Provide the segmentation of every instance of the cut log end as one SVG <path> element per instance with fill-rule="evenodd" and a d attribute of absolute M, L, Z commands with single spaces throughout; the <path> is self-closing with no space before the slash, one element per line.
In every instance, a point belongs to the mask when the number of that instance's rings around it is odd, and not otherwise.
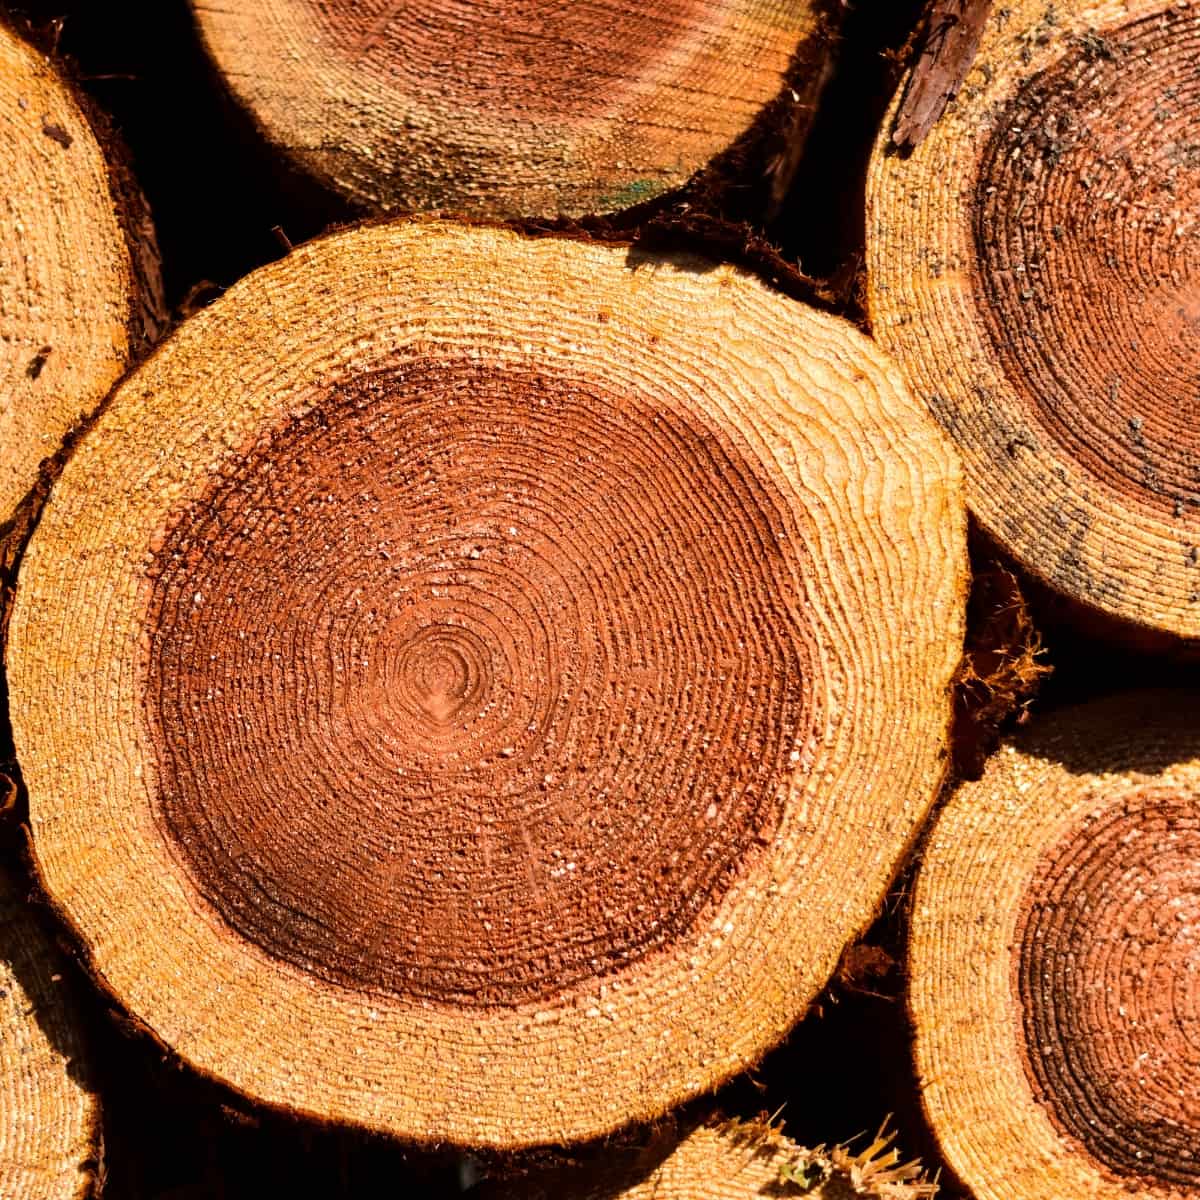
<path fill-rule="evenodd" d="M 335 385 L 217 474 L 159 538 L 144 667 L 146 715 L 160 765 L 163 827 L 225 918 L 256 944 L 342 985 L 470 1006 L 539 1001 L 638 961 L 686 933 L 776 837 L 792 750 L 814 737 L 812 632 L 794 617 L 802 565 L 771 528 L 786 502 L 775 485 L 695 415 L 667 413 L 651 396 L 565 373 L 534 373 L 432 350 Z M 675 808 L 682 793 L 708 798 L 700 820 L 681 822 Z M 254 845 L 208 837 L 211 828 L 255 829 Z M 355 781 L 336 802 L 309 779 Z M 245 507 L 268 487 L 273 517 Z M 197 695 L 229 698 L 197 707 Z"/>
<path fill-rule="evenodd" d="M 40 862 L 109 988 L 185 1059 L 265 1101 L 424 1139 L 506 1145 L 592 1136 L 711 1087 L 761 1054 L 798 1017 L 877 906 L 944 772 L 949 682 L 960 649 L 965 534 L 953 454 L 874 349 L 847 325 L 789 302 L 736 271 L 691 259 L 631 266 L 625 249 L 422 221 L 368 227 L 315 242 L 250 278 L 191 321 L 124 384 L 66 464 L 23 560 L 8 652 L 14 726 Z"/>
<path fill-rule="evenodd" d="M 1200 1195 L 1200 982 L 1195 967 L 1200 948 L 1200 747 L 1194 724 L 1195 697 L 1184 693 L 1151 693 L 1096 703 L 1050 719 L 993 760 L 981 780 L 961 788 L 934 829 L 916 892 L 911 978 L 918 1060 L 929 1117 L 952 1165 L 978 1197 L 1050 1200 L 1067 1195 Z"/>
<path fill-rule="evenodd" d="M 515 1183 L 484 1184 L 479 1200 L 746 1200 L 766 1196 L 802 1196 L 810 1200 L 931 1200 L 938 1192 L 917 1161 L 905 1160 L 894 1144 L 893 1136 L 883 1131 L 866 1145 L 807 1148 L 797 1144 L 765 1120 L 739 1121 L 717 1119 L 700 1126 L 673 1144 L 658 1141 L 641 1151 L 607 1151 L 568 1168 L 542 1171 Z"/>
<path fill-rule="evenodd" d="M 775 0 L 661 0 L 636 6 L 605 0 L 583 6 L 536 0 L 496 5 L 451 5 L 438 0 L 332 4 L 306 0 L 260 0 L 236 6 L 212 6 L 193 0 L 196 16 L 218 72 L 264 134 L 300 168 L 369 211 L 456 211 L 491 217 L 577 216 L 629 208 L 679 186 L 749 128 L 760 110 L 820 59 L 818 4 Z"/>
<path fill-rule="evenodd" d="M 464 120 L 490 122 L 499 111 L 525 111 L 532 119 L 581 122 L 610 114 L 628 85 L 655 70 L 660 59 L 685 46 L 711 17 L 711 5 L 700 0 L 661 0 L 635 7 L 604 0 L 584 8 L 542 0 L 519 0 L 483 9 L 431 0 L 383 0 L 369 5 L 346 0 L 330 4 L 314 0 L 290 0 L 296 19 L 312 23 L 330 56 L 414 98 L 437 91 L 448 107 L 457 108 Z"/>
<path fill-rule="evenodd" d="M 6 869 L 0 871 L 0 1195 L 7 1200 L 80 1200 L 93 1194 L 99 1155 L 99 1106 L 89 1080 L 88 1058 L 56 953 L 31 914 L 19 887 Z"/>
<path fill-rule="evenodd" d="M 1119 808 L 1110 802 L 1042 854 L 1018 917 L 1018 983 L 1027 1070 L 1056 1124 L 1118 1175 L 1200 1190 L 1200 1093 L 1195 1040 L 1200 1031 L 1200 986 L 1194 976 L 1200 946 L 1200 805 L 1195 791 L 1150 787 L 1123 791 Z"/>
<path fill-rule="evenodd" d="M 1140 0 L 1105 24 L 1084 6 L 1052 11 L 1033 0 L 993 13 L 978 61 L 956 106 L 910 161 L 887 155 L 882 141 L 871 173 L 871 310 L 876 336 L 898 356 L 910 380 L 964 450 L 972 503 L 985 527 L 1029 569 L 1083 604 L 1129 622 L 1188 637 L 1200 635 L 1200 447 L 1193 418 L 1200 346 L 1200 226 L 1191 216 L 1200 200 L 1200 163 L 1187 149 L 1199 101 L 1200 18 L 1190 7 Z"/>
<path fill-rule="evenodd" d="M 107 131 L 52 63 L 0 20 L 0 160 L 5 163 L 4 197 L 9 210 L 0 232 L 0 396 L 0 526 L 5 523 L 36 478 L 40 461 L 56 452 L 67 432 L 98 404 L 156 328 L 160 312 L 156 254 L 145 208 Z"/>
<path fill-rule="evenodd" d="M 1200 434 L 1194 416 L 1200 357 L 1200 222 L 1191 217 L 1200 205 L 1200 163 L 1180 142 L 1192 130 L 1200 96 L 1200 16 L 1164 5 L 1164 11 L 1079 39 L 1055 63 L 1025 79 L 1013 94 L 980 161 L 972 201 L 978 301 L 993 352 L 1020 403 L 1064 456 L 1080 466 L 1135 516 L 1144 507 L 1161 520 L 1178 520 L 1181 532 L 1200 526 Z"/>

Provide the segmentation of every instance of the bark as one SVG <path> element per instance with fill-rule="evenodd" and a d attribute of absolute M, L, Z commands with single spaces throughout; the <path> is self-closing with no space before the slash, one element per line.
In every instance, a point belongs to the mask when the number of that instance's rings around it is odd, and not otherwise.
<path fill-rule="evenodd" d="M 921 143 L 941 116 L 949 102 L 955 98 L 974 61 L 985 26 L 992 8 L 993 0 L 929 0 L 921 46 L 915 64 L 906 84 L 901 102 L 893 124 L 892 143 L 901 150 L 911 151 Z"/>

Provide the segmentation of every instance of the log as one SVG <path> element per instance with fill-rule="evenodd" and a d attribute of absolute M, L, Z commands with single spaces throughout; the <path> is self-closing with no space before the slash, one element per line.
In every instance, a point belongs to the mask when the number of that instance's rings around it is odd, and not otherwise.
<path fill-rule="evenodd" d="M 961 647 L 965 532 L 954 453 L 878 352 L 846 323 L 789 301 L 729 266 L 487 227 L 420 221 L 366 226 L 314 242 L 254 274 L 188 322 L 124 384 L 67 461 L 21 565 L 7 649 L 14 733 L 43 881 L 77 929 L 95 972 L 121 1003 L 189 1063 L 265 1103 L 430 1141 L 505 1146 L 590 1137 L 718 1084 L 778 1041 L 833 971 L 843 945 L 869 922 L 943 775 L 951 676 Z"/>
<path fill-rule="evenodd" d="M 1158 0 L 1054 4 L 1024 0 L 993 8 L 973 69 L 947 113 L 910 158 L 891 153 L 890 133 L 881 134 L 872 163 L 868 203 L 869 310 L 874 336 L 895 355 L 910 385 L 953 436 L 964 457 L 970 505 L 985 529 L 1031 573 L 1114 627 L 1193 639 L 1200 634 L 1200 445 L 1195 410 L 1200 348 L 1196 263 L 1200 263 L 1200 160 L 1190 149 L 1199 94 L 1200 16 L 1194 7 Z"/>
<path fill-rule="evenodd" d="M 0 527 L 36 480 L 39 463 L 57 450 L 69 429 L 94 409 L 132 359 L 156 336 L 162 315 L 157 256 L 148 211 L 105 121 L 66 79 L 53 62 L 0 19 L 0 160 L 4 165 L 4 219 L 0 224 L 0 481 Z"/>
<path fill-rule="evenodd" d="M 489 217 L 578 216 L 626 209 L 678 187 L 746 132 L 769 102 L 780 99 L 776 125 L 808 119 L 809 83 L 822 72 L 828 19 L 823 0 L 665 0 L 636 5 L 617 0 L 510 4 L 328 0 L 258 0 L 234 5 L 191 0 L 198 28 L 219 76 L 262 135 L 295 166 L 366 212 L 447 210 Z"/>
<path fill-rule="evenodd" d="M 905 1161 L 894 1145 L 894 1135 L 882 1131 L 859 1151 L 847 1146 L 804 1148 L 765 1120 L 741 1121 L 713 1118 L 672 1143 L 659 1140 L 640 1150 L 607 1150 L 573 1166 L 539 1171 L 517 1182 L 486 1184 L 478 1190 L 479 1200 L 751 1200 L 765 1196 L 803 1196 L 811 1200 L 931 1200 L 938 1192 L 917 1161 Z"/>
<path fill-rule="evenodd" d="M 0 868 L 0 1195 L 7 1200 L 80 1200 L 93 1194 L 100 1160 L 100 1107 L 90 1077 L 89 1062 L 77 1015 L 57 954 L 25 902 L 24 893 L 8 868 Z"/>
<path fill-rule="evenodd" d="M 910 993 L 917 1065 L 927 1115 L 949 1164 L 978 1200 L 1129 1199 L 1200 1196 L 1200 762 L 1195 695 L 1164 691 L 1122 695 L 1055 714 L 993 757 L 982 778 L 957 792 L 933 828 L 916 886 L 910 948 Z"/>

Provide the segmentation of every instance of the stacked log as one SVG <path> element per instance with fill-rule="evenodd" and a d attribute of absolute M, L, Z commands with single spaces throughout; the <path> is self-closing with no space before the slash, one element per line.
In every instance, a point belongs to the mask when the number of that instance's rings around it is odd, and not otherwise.
<path fill-rule="evenodd" d="M 0 226 L 0 527 L 37 479 L 39 463 L 56 452 L 66 433 L 93 410 L 130 363 L 156 337 L 162 317 L 157 254 L 148 213 L 122 153 L 103 120 L 48 57 L 0 19 L 0 156 L 4 169 L 5 218 Z"/>
<path fill-rule="evenodd" d="M 927 1115 L 950 1165 L 980 1200 L 1192 1196 L 1200 1193 L 1200 744 L 1193 693 L 1151 692 L 1115 697 L 1059 713 L 994 755 L 981 779 L 963 786 L 943 812 L 930 835 L 916 889 L 909 966 L 916 1059 Z"/>
<path fill-rule="evenodd" d="M 149 1051 L 156 1083 L 236 1116 L 248 1144 L 258 1119 L 471 1153 L 488 1197 L 809 1197 L 927 1200 L 937 1184 L 886 1135 L 827 1145 L 810 1097 L 790 1139 L 773 1121 L 717 1118 L 702 1097 L 754 1068 L 805 1017 L 852 998 L 824 991 L 839 964 L 904 955 L 915 1074 L 930 1140 L 970 1200 L 1200 1198 L 1200 734 L 1193 688 L 1090 698 L 1041 605 L 1056 591 L 1074 628 L 1192 652 L 1200 632 L 1200 452 L 1194 428 L 1200 349 L 1197 6 L 1168 0 L 931 0 L 910 73 L 874 145 L 865 217 L 867 335 L 825 309 L 856 311 L 841 289 L 815 287 L 754 229 L 731 226 L 714 196 L 783 187 L 828 74 L 842 6 L 826 0 L 523 4 L 193 0 L 198 71 L 214 68 L 272 150 L 320 184 L 343 217 L 426 210 L 329 232 L 250 272 L 144 357 L 165 322 L 153 233 L 126 156 L 52 42 L 0 25 L 0 723 L 0 1200 L 97 1197 L 105 1179 L 98 1076 L 109 1013 Z M 215 1148 L 202 1176 L 150 1194 L 205 1195 L 229 1182 Z M 104 1095 L 115 1140 L 137 1120 Z M 1050 663 L 1064 678 L 1038 696 Z"/>
<path fill-rule="evenodd" d="M 197 25 L 220 76 L 265 139 L 296 167 L 367 211 L 449 211 L 514 218 L 611 212 L 640 204 L 680 186 L 764 118 L 786 137 L 801 136 L 826 75 L 834 13 L 818 0 L 663 0 L 635 5 L 613 0 L 566 3 L 467 4 L 425 0 L 419 3 L 276 0 L 231 5 L 192 0 Z"/>
<path fill-rule="evenodd" d="M 873 332 L 962 451 L 971 507 L 983 526 L 1024 568 L 1087 610 L 1140 630 L 1190 639 L 1200 634 L 1200 469 L 1194 415 L 1200 313 L 1194 291 L 1200 226 L 1194 218 L 1200 175 L 1189 137 L 1198 100 L 1195 69 L 1200 19 L 1192 6 L 1149 0 L 1051 6 L 1029 0 L 995 9 L 956 103 L 910 156 L 894 153 L 890 128 L 881 133 L 872 169 L 867 221 L 870 312 Z"/>
<path fill-rule="evenodd" d="M 950 679 L 960 653 L 965 560 L 958 468 L 941 435 L 870 344 L 845 323 L 784 299 L 742 272 L 693 258 L 646 260 L 629 249 L 430 221 L 369 226 L 315 242 L 247 279 L 185 325 L 119 388 L 67 461 L 22 561 L 6 654 L 13 723 L 40 870 L 104 987 L 186 1061 L 264 1103 L 427 1141 L 504 1146 L 585 1138 L 658 1113 L 749 1066 L 788 1031 L 832 973 L 845 943 L 871 921 L 945 774 Z"/>
<path fill-rule="evenodd" d="M 7 1200 L 80 1200 L 96 1193 L 102 1159 L 100 1111 L 80 1017 L 58 953 L 26 901 L 26 891 L 6 867 L 0 870 L 0 1194 Z"/>

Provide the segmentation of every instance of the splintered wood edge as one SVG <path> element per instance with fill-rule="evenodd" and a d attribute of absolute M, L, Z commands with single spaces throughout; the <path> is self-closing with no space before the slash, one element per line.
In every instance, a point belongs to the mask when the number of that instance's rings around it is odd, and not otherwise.
<path fill-rule="evenodd" d="M 424 1140 L 500 1146 L 585 1139 L 709 1089 L 757 1059 L 787 1031 L 834 969 L 843 946 L 870 922 L 934 796 L 945 771 L 950 679 L 959 658 L 966 573 L 964 520 L 957 464 L 941 433 L 895 382 L 892 366 L 845 322 L 790 304 L 740 272 L 694 260 L 629 262 L 623 249 L 433 222 L 370 225 L 314 242 L 254 274 L 184 326 L 121 386 L 66 465 L 23 561 L 7 651 L 15 741 L 29 795 L 37 858 L 49 893 L 76 928 L 99 982 L 192 1066 L 269 1105 Z M 146 558 L 168 509 L 196 492 L 232 451 L 300 402 L 314 379 L 336 378 L 378 357 L 440 344 L 476 355 L 482 343 L 500 364 L 585 369 L 634 382 L 665 380 L 737 437 L 791 492 L 807 549 L 824 568 L 803 583 L 821 654 L 814 704 L 821 730 L 794 758 L 796 774 L 773 851 L 728 890 L 709 924 L 622 976 L 551 1002 L 472 1012 L 332 987 L 234 937 L 186 877 L 153 818 L 155 766 L 144 738 L 136 682 Z"/>
<path fill-rule="evenodd" d="M 860 1138 L 851 1146 L 805 1148 L 764 1120 L 740 1121 L 715 1117 L 685 1134 L 674 1145 L 660 1137 L 639 1153 L 616 1148 L 609 1154 L 600 1151 L 570 1167 L 536 1172 L 517 1182 L 485 1184 L 479 1191 L 480 1200 L 667 1200 L 730 1200 L 771 1195 L 802 1195 L 814 1200 L 846 1200 L 853 1195 L 875 1200 L 932 1200 L 938 1190 L 915 1161 L 905 1159 L 894 1145 L 894 1137 L 883 1131 L 873 1139 Z"/>
<path fill-rule="evenodd" d="M 955 100 L 911 157 L 896 152 L 891 135 L 899 103 L 895 102 L 876 143 L 869 173 L 867 225 L 868 302 L 872 334 L 894 355 L 911 388 L 952 435 L 963 457 L 969 505 L 985 529 L 1031 573 L 1086 607 L 1134 625 L 1188 638 L 1200 635 L 1200 608 L 1194 518 L 1182 523 L 1123 500 L 1039 430 L 1016 397 L 988 336 L 973 279 L 972 200 L 979 163 L 997 129 L 996 121 L 1023 82 L 1093 44 L 1104 46 L 1096 33 L 1168 10 L 1193 11 L 1165 0 L 1105 0 L 1101 3 L 1048 5 L 1042 0 L 994 5 L 975 60 Z"/>

